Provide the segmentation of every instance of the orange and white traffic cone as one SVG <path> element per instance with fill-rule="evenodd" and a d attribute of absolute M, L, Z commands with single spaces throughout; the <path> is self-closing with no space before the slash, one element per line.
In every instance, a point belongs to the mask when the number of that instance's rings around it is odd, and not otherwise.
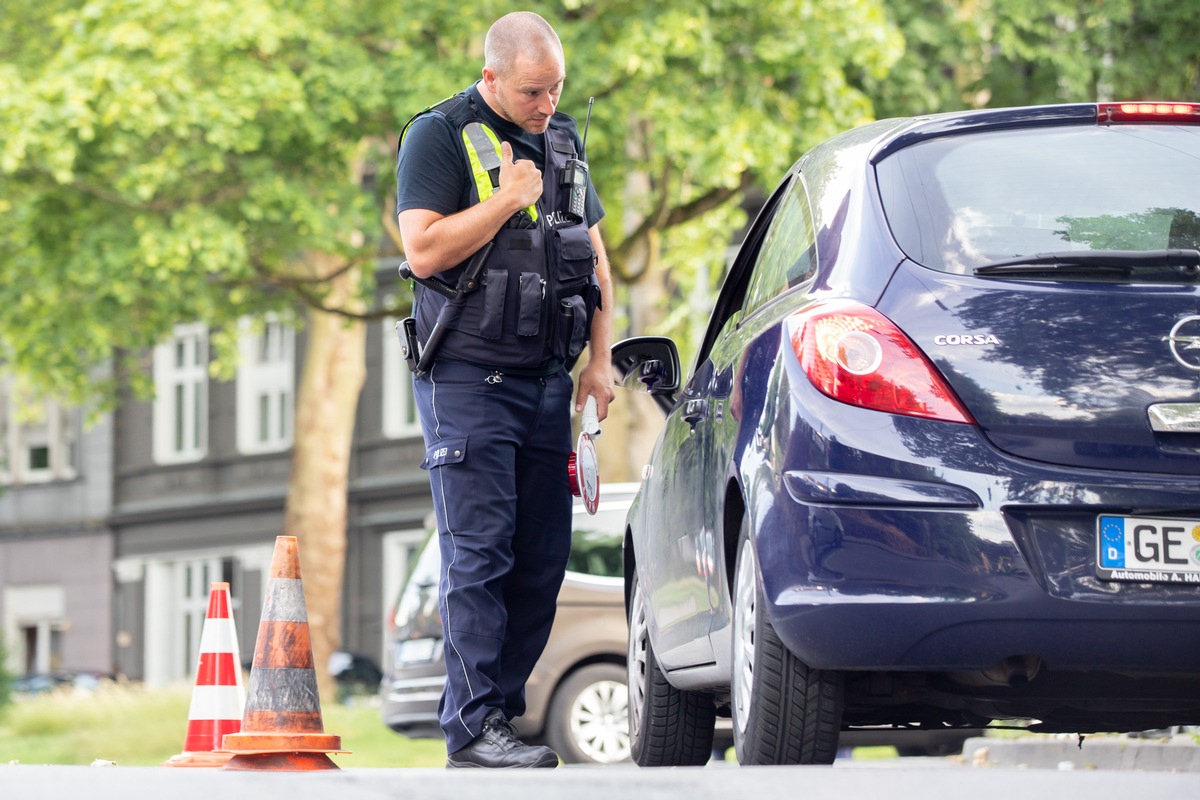
<path fill-rule="evenodd" d="M 240 730 L 245 698 L 235 625 L 231 614 L 230 587 L 227 582 L 212 582 L 206 619 L 202 629 L 199 655 L 183 751 L 164 762 L 163 766 L 184 767 L 221 767 L 230 759 L 230 754 L 219 753 L 225 735 Z"/>
<path fill-rule="evenodd" d="M 295 536 L 278 536 L 270 569 L 267 597 L 263 609 L 249 681 L 248 694 L 240 732 L 225 735 L 222 751 L 233 755 L 223 768 L 229 770 L 283 770 L 296 771 L 340 769 L 326 754 L 349 752 L 341 749 L 341 738 L 324 732 L 298 557 L 298 542 Z"/>

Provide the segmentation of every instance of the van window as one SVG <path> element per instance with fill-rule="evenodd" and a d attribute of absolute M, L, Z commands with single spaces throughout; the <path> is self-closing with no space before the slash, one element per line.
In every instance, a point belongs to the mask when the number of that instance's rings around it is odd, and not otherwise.
<path fill-rule="evenodd" d="M 623 576 L 622 535 L 627 507 L 607 509 L 602 508 L 594 515 L 574 514 L 571 552 L 568 561 L 567 570 L 593 576 L 619 578 Z"/>

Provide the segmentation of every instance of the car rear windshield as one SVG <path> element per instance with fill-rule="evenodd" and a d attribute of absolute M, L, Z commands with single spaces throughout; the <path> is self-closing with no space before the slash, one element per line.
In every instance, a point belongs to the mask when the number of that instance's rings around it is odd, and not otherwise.
<path fill-rule="evenodd" d="M 883 206 L 897 244 L 913 260 L 932 269 L 964 274 L 991 263 L 1033 254 L 1084 250 L 1133 251 L 1200 248 L 1200 128 L 1164 125 L 1091 125 L 981 132 L 926 140 L 894 153 L 876 165 Z"/>

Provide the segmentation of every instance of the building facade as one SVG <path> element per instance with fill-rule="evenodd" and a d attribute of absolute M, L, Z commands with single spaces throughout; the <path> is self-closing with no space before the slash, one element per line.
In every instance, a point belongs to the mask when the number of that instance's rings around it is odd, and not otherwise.
<path fill-rule="evenodd" d="M 114 539 L 107 522 L 111 507 L 113 440 L 112 417 L 104 415 L 86 426 L 81 411 L 32 395 L 12 376 L 0 375 L 0 633 L 7 656 L 6 670 L 14 675 L 84 672 L 106 673 L 111 670 L 113 655 L 111 562 Z"/>
<path fill-rule="evenodd" d="M 305 351 L 305 336 L 274 321 L 242 330 L 240 367 L 234 381 L 216 381 L 209 376 L 210 344 L 204 326 L 183 323 L 149 358 L 156 390 L 154 401 L 128 399 L 97 425 L 84 427 L 76 412 L 63 412 L 64 449 L 57 455 L 20 451 L 41 432 L 16 428 L 5 438 L 13 451 L 6 464 L 22 458 L 61 465 L 38 483 L 8 481 L 0 504 L 0 605 L 12 674 L 73 669 L 106 672 L 156 685 L 192 680 L 212 580 L 229 581 L 241 654 L 248 661 L 253 651 L 275 537 L 282 534 L 291 456 L 295 395 Z M 427 476 L 418 466 L 425 452 L 411 397 L 411 381 L 390 319 L 367 323 L 367 377 L 359 401 L 348 485 L 347 556 L 341 621 L 343 649 L 381 663 L 388 615 L 426 533 L 426 519 L 431 509 Z"/>
<path fill-rule="evenodd" d="M 230 582 L 240 649 L 247 661 L 253 649 L 275 538 L 282 533 L 291 451 L 295 390 L 304 355 L 304 335 L 269 322 L 263 330 L 243 333 L 241 362 L 236 379 L 226 384 L 209 379 L 207 331 L 195 326 L 182 326 L 154 354 L 155 401 L 123 403 L 115 415 L 114 486 L 112 507 L 115 665 L 118 673 L 155 685 L 188 679 L 195 659 L 212 579 Z M 430 509 L 427 476 L 418 466 L 424 451 L 411 400 L 411 384 L 390 319 L 367 323 L 367 377 L 359 402 L 348 486 L 347 555 L 342 612 L 343 649 L 381 662 L 387 613 L 399 592 L 410 562 L 426 535 L 425 519 Z"/>

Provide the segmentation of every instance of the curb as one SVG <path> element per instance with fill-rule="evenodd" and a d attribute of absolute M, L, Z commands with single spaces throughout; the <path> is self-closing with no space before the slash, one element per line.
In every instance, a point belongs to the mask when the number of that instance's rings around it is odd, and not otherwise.
<path fill-rule="evenodd" d="M 965 742 L 961 757 L 965 765 L 976 767 L 1018 767 L 1035 769 L 1200 772 L 1200 746 L 1189 736 L 1155 739 L 1085 735 L 1082 740 L 1075 736 L 1066 737 L 1052 736 L 1024 739 L 973 738 Z"/>

